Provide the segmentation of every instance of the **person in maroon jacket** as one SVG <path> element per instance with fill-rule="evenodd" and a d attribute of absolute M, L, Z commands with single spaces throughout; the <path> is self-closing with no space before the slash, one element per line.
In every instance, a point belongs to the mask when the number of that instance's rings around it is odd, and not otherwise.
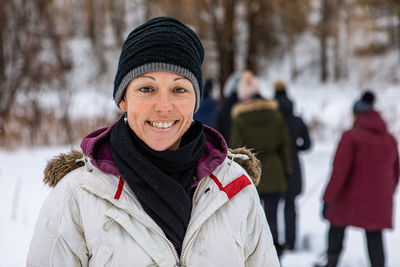
<path fill-rule="evenodd" d="M 382 230 L 386 228 L 392 228 L 393 197 L 399 178 L 399 158 L 396 140 L 388 131 L 385 123 L 381 116 L 373 107 L 375 97 L 372 92 L 366 91 L 353 107 L 354 124 L 351 129 L 343 133 L 335 155 L 331 177 L 323 197 L 324 204 L 323 215 L 330 223 L 328 238 L 327 260 L 326 264 L 314 266 L 336 267 L 342 249 L 346 226 L 352 226 L 359 227 L 365 230 L 369 257 L 372 267 L 385 266 L 385 256 L 382 235 Z"/>

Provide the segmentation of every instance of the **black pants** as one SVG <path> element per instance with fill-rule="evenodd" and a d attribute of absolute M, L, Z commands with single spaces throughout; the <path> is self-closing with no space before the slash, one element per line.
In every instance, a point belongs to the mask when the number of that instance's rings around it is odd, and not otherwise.
<path fill-rule="evenodd" d="M 382 232 L 381 230 L 371 231 L 365 231 L 367 241 L 368 253 L 371 264 L 371 266 L 381 266 L 383 267 L 385 263 L 385 259 L 383 243 Z M 338 226 L 331 225 L 329 230 L 328 237 L 328 255 L 336 255 L 339 257 L 343 247 L 343 240 L 345 235 L 345 231 L 346 227 Z"/>
<path fill-rule="evenodd" d="M 278 205 L 281 195 L 280 193 L 264 193 L 260 194 L 260 199 L 264 207 L 264 209 L 266 216 L 270 229 L 273 239 L 275 245 L 279 244 L 278 236 L 277 215 L 277 209 Z"/>
<path fill-rule="evenodd" d="M 293 249 L 295 244 L 296 234 L 296 215 L 295 198 L 286 196 L 285 199 L 284 211 L 285 229 L 285 244 L 289 249 Z"/>

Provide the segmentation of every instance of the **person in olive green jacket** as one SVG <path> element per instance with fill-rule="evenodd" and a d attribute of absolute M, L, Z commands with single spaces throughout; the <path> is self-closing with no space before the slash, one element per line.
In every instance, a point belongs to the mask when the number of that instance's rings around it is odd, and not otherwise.
<path fill-rule="evenodd" d="M 257 188 L 268 220 L 278 254 L 279 256 L 283 250 L 283 246 L 278 243 L 277 216 L 277 207 L 282 193 L 286 192 L 287 186 L 287 176 L 291 171 L 290 146 L 290 140 L 287 128 L 283 118 L 278 109 L 278 103 L 274 100 L 264 99 L 260 96 L 258 82 L 252 73 L 248 72 L 244 72 L 238 87 L 238 94 L 240 102 L 235 105 L 232 110 L 232 122 L 230 146 L 234 148 L 246 146 L 248 148 L 253 149 L 261 163 L 262 167 L 261 179 Z"/>

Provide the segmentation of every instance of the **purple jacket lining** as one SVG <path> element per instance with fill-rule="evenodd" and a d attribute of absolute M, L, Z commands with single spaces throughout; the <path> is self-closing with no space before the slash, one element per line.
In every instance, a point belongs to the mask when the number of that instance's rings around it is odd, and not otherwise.
<path fill-rule="evenodd" d="M 121 176 L 113 160 L 111 155 L 109 137 L 113 125 L 96 130 L 87 135 L 81 142 L 81 148 L 84 154 L 89 157 L 93 165 L 104 172 L 113 174 L 117 176 Z M 206 138 L 206 149 L 203 155 L 200 159 L 197 168 L 196 179 L 192 186 L 193 187 L 197 186 L 200 183 L 201 179 L 211 174 L 226 158 L 228 147 L 222 135 L 212 128 L 204 125 L 204 131 Z"/>

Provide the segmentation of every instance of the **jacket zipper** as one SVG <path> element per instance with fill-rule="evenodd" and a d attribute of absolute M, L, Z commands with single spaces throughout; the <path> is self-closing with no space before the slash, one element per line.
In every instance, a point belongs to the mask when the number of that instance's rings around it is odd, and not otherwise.
<path fill-rule="evenodd" d="M 159 231 L 148 224 L 139 217 L 133 212 L 128 209 L 123 208 L 118 205 L 119 204 L 115 202 L 115 200 L 109 198 L 108 195 L 103 195 L 98 193 L 83 185 L 84 188 L 93 194 L 108 201 L 118 208 L 123 210 L 129 214 L 146 227 L 151 230 L 159 236 L 163 241 L 167 243 L 167 244 L 171 249 L 174 255 L 176 263 L 176 267 L 184 267 L 180 259 L 176 249 L 170 240 L 169 240 L 165 237 Z"/>
<path fill-rule="evenodd" d="M 175 247 L 172 242 L 156 229 L 149 225 L 139 217 L 133 212 L 131 210 L 120 207 L 114 199 L 110 199 L 108 195 L 105 195 L 98 193 L 83 185 L 85 189 L 95 195 L 108 201 L 118 208 L 123 210 L 132 216 L 146 227 L 151 230 L 155 233 L 165 242 L 166 242 L 171 249 L 174 255 L 176 263 L 175 267 L 185 267 L 184 260 L 186 254 L 189 248 L 192 244 L 194 240 L 194 237 L 198 234 L 198 230 L 193 234 L 187 246 L 182 250 L 181 256 L 180 258 Z M 194 194 L 197 197 L 201 183 L 197 187 Z M 133 197 L 135 196 L 128 186 L 126 189 Z M 91 165 L 91 161 L 86 161 L 86 166 Z M 90 166 L 92 172 L 94 168 Z M 121 177 L 115 176 L 119 179 Z M 103 173 L 98 173 L 101 174 Z"/>

